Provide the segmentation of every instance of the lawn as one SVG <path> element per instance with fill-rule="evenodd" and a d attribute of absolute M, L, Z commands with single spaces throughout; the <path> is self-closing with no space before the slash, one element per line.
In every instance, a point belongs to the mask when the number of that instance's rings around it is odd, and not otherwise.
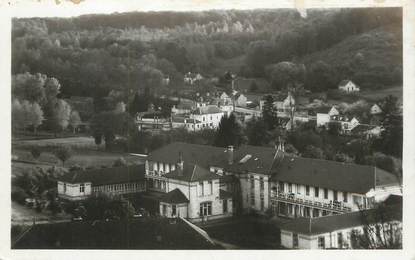
<path fill-rule="evenodd" d="M 276 225 L 266 220 L 258 220 L 253 218 L 243 217 L 245 218 L 237 219 L 229 223 L 220 224 L 203 228 L 212 238 L 235 245 L 243 249 L 280 249 L 280 231 Z"/>
<path fill-rule="evenodd" d="M 68 159 L 65 163 L 65 167 L 70 167 L 76 165 L 86 168 L 89 167 L 99 167 L 104 166 L 108 167 L 112 165 L 116 159 L 122 157 L 126 160 L 128 164 L 139 164 L 144 163 L 144 158 L 133 155 L 125 153 L 111 153 L 102 151 L 80 150 L 74 150 L 72 157 Z M 51 152 L 42 152 L 38 160 L 34 160 L 30 152 L 22 149 L 13 149 L 13 155 L 17 157 L 18 160 L 12 161 L 12 174 L 15 175 L 19 174 L 26 169 L 31 169 L 35 167 L 48 168 L 55 165 L 61 168 L 62 164 Z"/>
<path fill-rule="evenodd" d="M 47 220 L 60 220 L 69 219 L 72 217 L 70 214 L 62 213 L 58 213 L 58 214 L 54 216 L 49 212 L 45 211 L 39 212 L 34 209 L 21 205 L 15 202 L 12 202 L 12 211 L 11 220 L 13 225 L 32 223 L 34 218 L 36 221 Z"/>
<path fill-rule="evenodd" d="M 11 144 L 15 147 L 25 147 L 32 146 L 47 147 L 65 145 L 70 146 L 76 148 L 92 148 L 92 149 L 97 147 L 95 143 L 94 138 L 90 137 L 82 136 L 79 136 L 75 137 L 52 138 L 45 139 L 31 140 L 13 140 Z"/>

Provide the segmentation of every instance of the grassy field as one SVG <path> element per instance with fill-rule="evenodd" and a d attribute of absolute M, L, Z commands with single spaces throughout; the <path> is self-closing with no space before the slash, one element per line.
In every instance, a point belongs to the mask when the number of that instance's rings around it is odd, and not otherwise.
<path fill-rule="evenodd" d="M 97 146 L 95 143 L 94 138 L 90 137 L 83 136 L 80 136 L 76 137 L 69 137 L 57 138 L 53 138 L 34 140 L 13 140 L 11 144 L 15 147 L 21 147 L 36 146 L 43 147 L 58 146 L 63 145 L 70 146 L 76 148 L 95 148 L 95 150 Z"/>

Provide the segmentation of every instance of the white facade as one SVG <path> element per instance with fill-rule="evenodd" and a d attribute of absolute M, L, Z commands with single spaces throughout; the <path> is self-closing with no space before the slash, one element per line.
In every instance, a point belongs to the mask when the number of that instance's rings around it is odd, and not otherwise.
<path fill-rule="evenodd" d="M 349 93 L 355 92 L 359 92 L 360 90 L 360 88 L 353 83 L 353 82 L 349 80 L 347 83 L 339 85 L 339 90 Z"/>
<path fill-rule="evenodd" d="M 370 109 L 370 114 L 373 115 L 381 114 L 383 112 L 381 108 L 376 104 L 374 104 Z"/>
<path fill-rule="evenodd" d="M 220 112 L 218 113 L 214 113 L 198 114 L 194 113 L 190 115 L 190 118 L 201 122 L 202 129 L 208 128 L 211 129 L 216 129 L 219 125 L 219 123 L 224 115 L 224 112 Z"/>
<path fill-rule="evenodd" d="M 336 116 L 339 115 L 339 111 L 333 106 L 329 111 L 328 113 L 317 113 L 316 120 L 317 118 L 317 127 L 326 126 L 327 126 L 330 121 L 332 116 Z"/>

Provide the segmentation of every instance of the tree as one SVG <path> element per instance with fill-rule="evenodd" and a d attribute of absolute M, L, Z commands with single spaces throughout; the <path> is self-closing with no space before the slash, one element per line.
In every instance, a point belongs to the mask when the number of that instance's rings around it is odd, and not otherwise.
<path fill-rule="evenodd" d="M 353 163 L 353 159 L 351 157 L 344 153 L 336 153 L 335 157 L 335 161 L 349 163 Z"/>
<path fill-rule="evenodd" d="M 72 110 L 70 116 L 69 120 L 69 124 L 72 128 L 73 129 L 73 133 L 75 133 L 77 128 L 81 123 L 82 122 L 78 112 L 76 110 Z"/>
<path fill-rule="evenodd" d="M 290 62 L 285 61 L 270 65 L 266 68 L 268 76 L 272 84 L 276 89 L 281 90 L 290 90 L 294 92 L 298 88 L 304 83 L 305 75 L 305 66 L 302 64 L 297 64 Z"/>
<path fill-rule="evenodd" d="M 383 130 L 381 134 L 381 137 L 374 142 L 373 146 L 381 151 L 386 154 L 395 156 L 402 159 L 403 139 L 403 121 L 402 116 L 393 114 L 388 114 L 385 118 L 382 123 Z"/>
<path fill-rule="evenodd" d="M 313 92 L 327 91 L 329 89 L 333 89 L 336 85 L 333 69 L 329 65 L 322 61 L 318 61 L 311 64 L 307 71 L 306 78 L 306 87 Z"/>
<path fill-rule="evenodd" d="M 338 122 L 336 122 L 330 121 L 328 125 L 328 133 L 333 136 L 338 136 L 340 134 L 341 130 L 341 124 Z"/>
<path fill-rule="evenodd" d="M 265 124 L 267 130 L 272 130 L 276 128 L 278 124 L 277 111 L 275 107 L 274 106 L 274 101 L 272 96 L 271 95 L 267 95 L 265 98 L 265 101 L 263 106 L 262 117 Z"/>
<path fill-rule="evenodd" d="M 59 159 L 62 163 L 63 168 L 64 167 L 64 163 L 72 156 L 72 151 L 70 147 L 66 146 L 61 146 L 56 149 L 55 149 L 53 153 L 54 153 L 55 157 Z"/>
<path fill-rule="evenodd" d="M 253 119 L 246 124 L 246 130 L 245 128 L 246 135 L 248 139 L 248 144 L 252 145 L 261 146 L 269 143 L 270 139 L 270 135 L 267 130 L 268 126 L 267 125 L 264 121 L 263 119 Z"/>
<path fill-rule="evenodd" d="M 69 104 L 65 101 L 61 99 L 60 99 L 55 103 L 53 113 L 53 121 L 56 128 L 54 129 L 58 129 L 61 131 L 65 130 L 66 128 L 69 124 L 71 112 L 71 108 Z"/>
<path fill-rule="evenodd" d="M 352 230 L 351 237 L 352 248 L 357 249 L 402 249 L 402 205 L 386 205 L 382 203 L 374 205 L 372 209 L 368 210 L 360 210 L 361 215 L 360 218 L 363 225 L 361 230 L 357 229 Z"/>
<path fill-rule="evenodd" d="M 386 118 L 389 115 L 393 114 L 397 114 L 399 109 L 398 106 L 398 98 L 392 95 L 389 95 L 386 97 L 380 102 L 383 114 L 384 114 Z"/>
<path fill-rule="evenodd" d="M 33 146 L 31 147 L 30 148 L 30 152 L 33 158 L 36 160 L 40 157 L 41 153 L 41 151 L 37 146 Z"/>
<path fill-rule="evenodd" d="M 45 98 L 45 91 L 44 87 L 47 76 L 39 73 L 33 75 L 27 72 L 27 73 L 14 75 L 12 78 L 12 96 L 21 100 L 26 100 L 32 103 L 35 102 L 39 103 L 43 103 Z"/>
<path fill-rule="evenodd" d="M 28 114 L 28 118 L 29 124 L 33 126 L 33 131 L 36 133 L 38 126 L 41 125 L 44 119 L 43 112 L 40 106 L 40 105 L 35 102 L 35 103 L 24 105 L 26 111 L 24 112 Z"/>
<path fill-rule="evenodd" d="M 215 140 L 215 144 L 216 146 L 225 147 L 232 145 L 237 147 L 238 146 L 243 142 L 244 138 L 243 139 L 242 129 L 240 125 L 237 121 L 235 116 L 232 113 L 229 117 L 226 115 L 223 116 L 219 124 L 219 126 L 216 132 Z"/>
<path fill-rule="evenodd" d="M 302 154 L 303 157 L 310 158 L 325 159 L 325 155 L 322 149 L 311 145 L 308 145 L 305 149 L 305 150 Z"/>

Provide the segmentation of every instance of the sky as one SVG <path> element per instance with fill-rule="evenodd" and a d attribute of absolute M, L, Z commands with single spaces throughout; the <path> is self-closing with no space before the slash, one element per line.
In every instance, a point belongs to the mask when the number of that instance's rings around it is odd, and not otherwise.
<path fill-rule="evenodd" d="M 0 0 L 0 7 L 6 7 L 9 11 L 11 17 L 66 17 L 77 16 L 85 14 L 100 13 L 107 14 L 117 12 L 146 11 L 198 11 L 216 9 L 244 9 L 267 8 L 296 8 L 305 16 L 305 9 L 302 7 L 337 7 L 344 6 L 345 2 L 333 0 L 235 0 Z M 355 6 L 373 6 L 381 4 L 385 6 L 393 6 L 401 3 L 401 0 L 348 0 L 347 5 L 352 7 Z"/>

